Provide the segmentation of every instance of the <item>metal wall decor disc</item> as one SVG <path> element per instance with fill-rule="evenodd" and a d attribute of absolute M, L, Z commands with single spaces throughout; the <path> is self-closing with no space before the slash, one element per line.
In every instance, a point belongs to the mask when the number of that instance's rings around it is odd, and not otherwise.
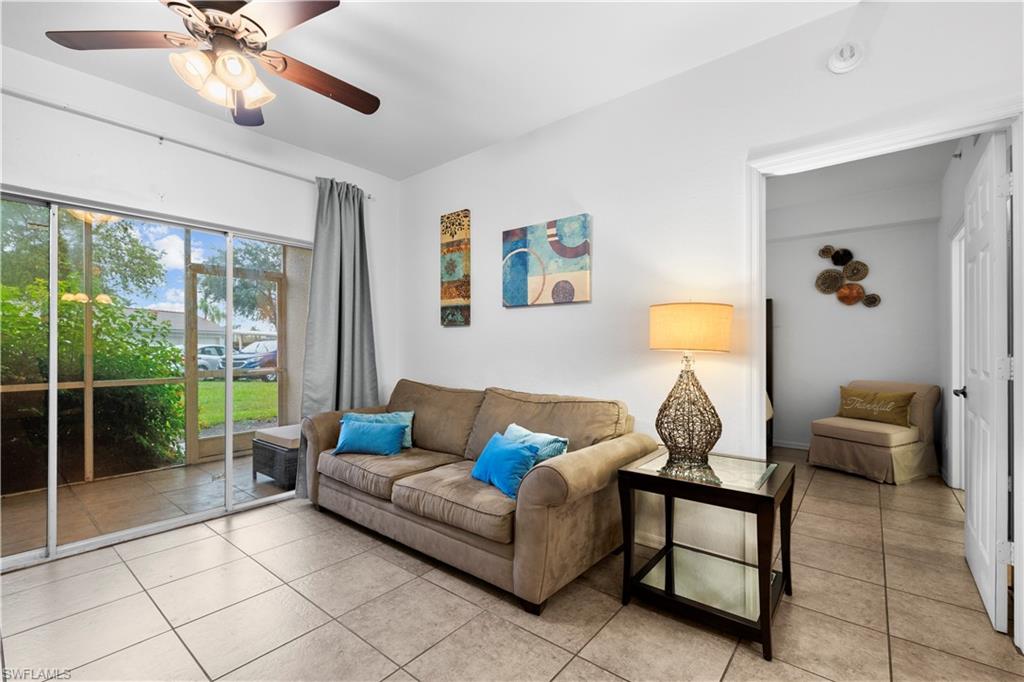
<path fill-rule="evenodd" d="M 859 302 L 865 298 L 865 292 L 862 286 L 855 283 L 847 283 L 840 287 L 836 294 L 837 298 L 845 305 L 853 305 Z"/>
<path fill-rule="evenodd" d="M 841 248 L 834 251 L 831 255 L 831 259 L 834 265 L 839 266 L 844 266 L 854 259 L 853 252 L 845 248 Z"/>
<path fill-rule="evenodd" d="M 857 260 L 852 260 L 843 267 L 843 273 L 846 278 L 851 281 L 862 281 L 869 273 L 869 267 L 863 261 Z"/>
<path fill-rule="evenodd" d="M 881 300 L 880 295 L 872 293 L 865 296 L 862 302 L 864 306 L 871 308 L 876 307 L 880 304 Z"/>
<path fill-rule="evenodd" d="M 831 257 L 835 251 L 835 248 L 831 245 L 825 245 L 820 248 L 818 252 L 818 256 L 826 259 Z"/>
<path fill-rule="evenodd" d="M 837 292 L 844 283 L 844 278 L 842 272 L 837 269 L 827 269 L 820 272 L 816 278 L 815 283 L 815 288 L 820 292 L 824 294 L 833 294 Z"/>

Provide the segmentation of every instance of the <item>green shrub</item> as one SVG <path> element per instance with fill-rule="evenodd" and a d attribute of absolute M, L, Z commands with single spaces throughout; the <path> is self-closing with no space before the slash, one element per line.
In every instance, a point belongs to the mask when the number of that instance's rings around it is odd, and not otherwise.
<path fill-rule="evenodd" d="M 184 419 L 184 396 L 181 384 L 99 388 L 94 389 L 94 433 L 95 473 L 97 477 L 135 471 L 183 461 Z M 109 304 L 93 303 L 94 376 L 96 380 L 180 377 L 183 370 L 181 352 L 169 342 L 169 324 L 159 322 L 149 311 L 130 309 L 114 297 Z M 0 382 L 7 384 L 41 383 L 48 381 L 48 352 L 47 283 L 40 278 L 23 287 L 3 286 L 0 292 L 0 331 L 3 345 L 0 355 Z M 83 378 L 85 303 L 59 300 L 58 337 L 59 381 L 75 381 Z M 84 440 L 84 397 L 82 389 L 60 390 L 59 440 L 74 452 Z M 45 458 L 39 463 L 38 450 L 46 441 L 32 442 L 34 437 L 15 444 L 4 438 L 4 467 L 20 470 L 25 478 L 38 478 L 27 470 L 45 466 Z M 45 421 L 36 406 L 27 414 L 4 414 L 4 428 L 38 435 L 38 425 L 13 424 L 10 419 Z M 65 452 L 61 458 L 63 478 L 78 481 L 82 465 Z M 81 290 L 75 277 L 60 281 L 58 297 Z M 5 474 L 4 492 L 20 486 Z"/>

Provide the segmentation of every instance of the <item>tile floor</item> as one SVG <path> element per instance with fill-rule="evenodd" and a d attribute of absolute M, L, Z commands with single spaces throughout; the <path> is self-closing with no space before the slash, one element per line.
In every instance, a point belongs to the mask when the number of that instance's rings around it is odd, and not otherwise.
<path fill-rule="evenodd" d="M 64 544 L 136 526 L 165 520 L 222 506 L 224 498 L 224 467 L 220 461 L 204 464 L 176 467 L 60 487 L 58 491 L 58 543 Z M 6 556 L 45 546 L 46 496 L 45 490 L 26 493 L 4 496 L 0 501 L 0 552 Z M 269 477 L 258 474 L 255 481 L 252 476 L 252 456 L 235 458 L 233 472 L 234 501 L 242 503 L 283 492 Z"/>
<path fill-rule="evenodd" d="M 798 464 L 793 544 L 794 595 L 781 604 L 774 623 L 776 660 L 762 660 L 758 646 L 694 625 L 638 603 L 619 605 L 620 556 L 608 557 L 552 598 L 541 617 L 527 615 L 511 598 L 478 581 L 295 499 L 3 576 L 2 644 L 5 668 L 69 670 L 71 680 L 343 679 L 354 680 L 751 680 L 1022 679 L 1024 662 L 1007 637 L 992 632 L 962 557 L 962 499 L 935 479 L 897 488 L 806 466 L 803 452 L 776 449 L 772 457 Z"/>

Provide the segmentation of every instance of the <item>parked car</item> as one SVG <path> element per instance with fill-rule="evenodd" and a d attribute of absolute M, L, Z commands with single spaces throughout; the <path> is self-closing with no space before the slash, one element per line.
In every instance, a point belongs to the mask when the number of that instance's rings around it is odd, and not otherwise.
<path fill-rule="evenodd" d="M 249 370 L 252 369 L 273 368 L 277 366 L 277 351 L 275 350 L 268 353 L 253 356 L 243 362 L 240 368 Z M 263 381 L 276 381 L 277 378 L 276 373 L 260 375 Z"/>
<path fill-rule="evenodd" d="M 235 369 L 243 369 L 248 370 L 277 367 L 277 340 L 264 340 L 251 343 L 244 347 L 233 355 L 233 365 Z M 263 381 L 277 381 L 276 373 L 261 375 Z"/>
<path fill-rule="evenodd" d="M 226 353 L 225 346 L 221 345 L 204 345 L 199 347 L 197 352 L 198 368 L 201 370 L 218 370 L 224 368 L 224 357 Z"/>
<path fill-rule="evenodd" d="M 198 370 L 203 371 L 215 371 L 224 369 L 224 363 L 225 347 L 222 345 L 205 345 L 197 347 L 197 356 L 196 365 Z M 175 347 L 181 354 L 183 364 L 185 357 L 185 352 L 183 344 L 176 344 Z"/>

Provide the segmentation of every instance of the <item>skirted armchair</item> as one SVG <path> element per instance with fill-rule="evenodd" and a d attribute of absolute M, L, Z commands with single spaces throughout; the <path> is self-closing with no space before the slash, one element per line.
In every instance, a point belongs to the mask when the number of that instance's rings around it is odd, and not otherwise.
<path fill-rule="evenodd" d="M 910 426 L 904 426 L 837 416 L 819 419 L 812 422 L 812 435 L 808 458 L 810 464 L 827 467 L 862 476 L 879 482 L 900 484 L 938 474 L 938 468 L 934 439 L 934 416 L 940 397 L 939 386 L 896 382 L 862 380 L 849 382 L 848 388 L 871 391 L 914 393 L 909 408 Z"/>

